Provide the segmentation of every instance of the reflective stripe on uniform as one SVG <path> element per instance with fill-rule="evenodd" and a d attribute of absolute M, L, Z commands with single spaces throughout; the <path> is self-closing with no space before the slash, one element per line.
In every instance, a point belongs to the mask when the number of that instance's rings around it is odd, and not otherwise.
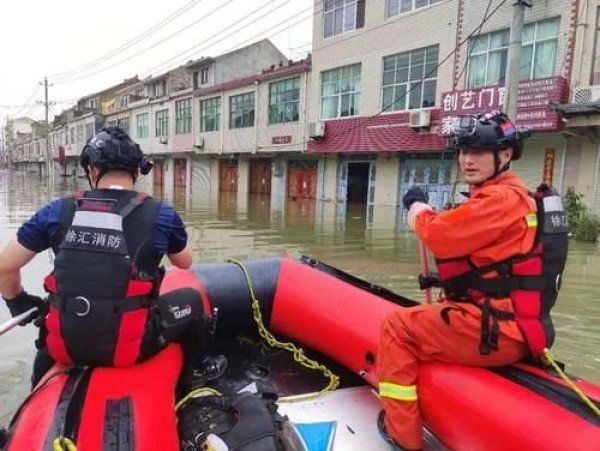
<path fill-rule="evenodd" d="M 537 227 L 538 224 L 537 219 L 537 215 L 534 213 L 533 213 L 525 216 L 528 228 L 532 228 Z"/>
<path fill-rule="evenodd" d="M 106 212 L 86 211 L 77 211 L 74 215 L 72 225 L 73 226 L 99 228 L 111 230 L 123 231 L 122 222 L 122 218 L 119 214 Z"/>
<path fill-rule="evenodd" d="M 379 382 L 379 392 L 380 396 L 403 401 L 417 401 L 417 396 L 416 385 L 412 385 L 406 386 L 395 384 L 388 382 Z"/>

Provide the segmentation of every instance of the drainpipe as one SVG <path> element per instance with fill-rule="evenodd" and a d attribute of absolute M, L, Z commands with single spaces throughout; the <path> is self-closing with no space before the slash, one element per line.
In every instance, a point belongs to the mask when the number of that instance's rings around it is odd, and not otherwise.
<path fill-rule="evenodd" d="M 302 153 L 306 152 L 307 142 L 307 126 L 308 122 L 307 113 L 308 88 L 308 70 L 304 75 L 304 90 L 303 107 L 302 111 L 303 117 L 302 122 L 300 126 L 300 132 L 302 137 L 300 142 L 301 142 L 302 147 L 301 151 Z"/>

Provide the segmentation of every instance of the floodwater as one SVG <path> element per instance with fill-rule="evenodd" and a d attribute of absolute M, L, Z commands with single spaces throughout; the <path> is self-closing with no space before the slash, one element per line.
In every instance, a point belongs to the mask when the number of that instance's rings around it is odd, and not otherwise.
<path fill-rule="evenodd" d="M 222 261 L 229 258 L 243 259 L 270 256 L 291 256 L 310 255 L 357 276 L 416 299 L 423 298 L 416 286 L 419 267 L 416 241 L 410 233 L 398 230 L 388 221 L 379 221 L 378 216 L 396 217 L 393 211 L 375 210 L 374 227 L 365 227 L 364 205 L 349 205 L 346 217 L 341 217 L 335 205 L 313 201 L 288 201 L 284 206 L 272 207 L 269 197 L 250 197 L 247 202 L 239 203 L 234 196 L 223 193 L 218 200 L 204 202 L 194 199 L 187 203 L 175 204 L 189 228 L 196 262 Z M 600 250 L 596 245 L 572 242 L 562 291 L 553 313 L 557 336 L 554 355 L 566 364 L 569 372 L 600 384 L 600 301 Z M 15 233 L 20 224 L 51 198 L 74 190 L 73 182 L 59 180 L 55 192 L 50 197 L 46 185 L 34 174 L 0 172 L 0 245 L 4 245 Z M 15 328 L 0 338 L 0 425 L 5 425 L 28 390 L 28 380 L 34 352 L 35 327 Z M 51 261 L 48 253 L 41 253 L 22 271 L 23 284 L 31 293 L 42 294 L 42 278 L 50 271 Z M 7 309 L 0 305 L 0 323 L 9 318 Z"/>

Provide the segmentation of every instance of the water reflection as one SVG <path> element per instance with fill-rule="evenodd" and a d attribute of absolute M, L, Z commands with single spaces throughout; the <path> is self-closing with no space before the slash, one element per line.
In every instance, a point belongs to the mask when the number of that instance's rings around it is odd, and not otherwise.
<path fill-rule="evenodd" d="M 222 261 L 228 258 L 255 258 L 278 255 L 298 256 L 305 254 L 316 257 L 353 274 L 408 296 L 421 299 L 416 278 L 419 271 L 417 247 L 413 235 L 397 228 L 397 211 L 395 207 L 375 206 L 372 220 L 368 228 L 365 203 L 349 204 L 342 210 L 337 204 L 304 199 L 282 201 L 261 195 L 241 196 L 231 192 L 210 196 L 207 189 L 189 199 L 178 199 L 177 206 L 188 226 L 196 262 Z M 597 276 L 600 265 L 600 253 L 597 247 L 589 244 L 572 243 L 563 289 L 554 314 L 557 332 L 556 356 L 567 364 L 570 371 L 600 383 L 600 304 L 596 299 L 600 294 L 600 280 Z M 16 228 L 38 208 L 52 197 L 86 187 L 85 180 L 59 179 L 54 193 L 50 196 L 44 181 L 29 174 L 0 172 L 0 245 L 4 244 L 15 232 Z M 29 370 L 33 353 L 34 329 L 29 327 L 18 329 L 0 338 L 0 421 L 5 423 L 10 413 L 27 391 Z M 35 294 L 42 294 L 42 278 L 50 269 L 50 260 L 46 253 L 34 259 L 24 272 L 24 285 Z M 0 306 L 0 322 L 8 318 L 8 311 Z"/>

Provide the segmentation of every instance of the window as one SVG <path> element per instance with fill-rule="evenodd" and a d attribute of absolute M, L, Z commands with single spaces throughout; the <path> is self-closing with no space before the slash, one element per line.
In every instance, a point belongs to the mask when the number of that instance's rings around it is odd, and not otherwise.
<path fill-rule="evenodd" d="M 117 126 L 117 121 L 115 120 L 111 120 L 106 123 L 107 128 L 108 127 L 112 127 Z"/>
<path fill-rule="evenodd" d="M 357 64 L 328 71 L 322 72 L 321 107 L 321 118 L 324 119 L 348 116 L 358 115 L 360 110 L 360 88 L 361 68 L 360 64 Z"/>
<path fill-rule="evenodd" d="M 340 34 L 344 32 L 364 27 L 365 5 L 365 0 L 324 0 L 323 10 L 324 30 L 323 34 L 325 38 Z"/>
<path fill-rule="evenodd" d="M 156 112 L 155 119 L 156 120 L 155 125 L 155 136 L 160 137 L 167 137 L 168 135 L 169 124 L 168 109 L 164 109 Z"/>
<path fill-rule="evenodd" d="M 151 85 L 150 93 L 151 91 L 151 97 L 155 98 L 164 96 L 166 93 L 166 83 L 164 80 Z"/>
<path fill-rule="evenodd" d="M 128 95 L 120 95 L 119 98 L 119 107 L 122 108 L 126 108 L 128 105 Z"/>
<path fill-rule="evenodd" d="M 203 84 L 207 84 L 209 81 L 209 69 L 207 68 L 202 68 L 200 74 L 200 83 Z"/>
<path fill-rule="evenodd" d="M 468 61 L 468 67 L 467 86 L 473 88 L 488 85 L 497 84 L 504 85 L 505 79 L 507 61 L 509 40 L 509 30 L 502 30 L 485 34 L 471 40 L 469 46 L 470 55 Z"/>
<path fill-rule="evenodd" d="M 523 43 L 521 59 L 520 76 L 521 79 L 543 78 L 552 76 L 556 74 L 556 67 L 560 18 L 554 18 L 525 25 L 523 31 Z"/>
<path fill-rule="evenodd" d="M 269 123 L 274 124 L 298 121 L 299 117 L 299 109 L 300 77 L 298 77 L 271 83 L 269 86 Z"/>
<path fill-rule="evenodd" d="M 437 71 L 439 47 L 437 45 L 426 48 L 409 51 L 384 58 L 383 62 L 382 111 L 391 111 L 435 106 L 435 101 L 437 82 Z"/>
<path fill-rule="evenodd" d="M 94 123 L 89 123 L 85 125 L 85 141 L 89 140 L 93 135 L 95 130 Z"/>
<path fill-rule="evenodd" d="M 76 126 L 76 137 L 77 143 L 82 143 L 84 140 L 84 128 L 82 124 Z"/>
<path fill-rule="evenodd" d="M 201 132 L 211 132 L 220 130 L 221 112 L 221 97 L 214 97 L 200 102 L 200 113 L 201 118 L 200 127 Z"/>
<path fill-rule="evenodd" d="M 520 77 L 524 79 L 549 77 L 556 74 L 557 53 L 560 18 L 554 18 L 524 25 L 523 33 L 523 43 L 521 60 Z M 471 40 L 470 45 L 469 68 L 467 80 L 467 87 L 477 87 L 496 84 L 505 85 L 509 40 L 510 31 L 506 29 L 482 35 L 477 38 Z"/>
<path fill-rule="evenodd" d="M 144 113 L 136 115 L 137 137 L 140 138 L 147 138 L 149 135 L 149 113 Z"/>
<path fill-rule="evenodd" d="M 192 116 L 191 99 L 186 99 L 175 102 L 176 128 L 176 134 L 183 134 L 190 133 L 191 131 Z"/>
<path fill-rule="evenodd" d="M 387 12 L 389 17 L 415 9 L 424 7 L 435 4 L 442 0 L 388 0 L 388 10 Z"/>
<path fill-rule="evenodd" d="M 128 117 L 118 118 L 118 126 L 123 129 L 123 131 L 127 134 L 131 133 L 130 132 L 130 118 Z"/>
<path fill-rule="evenodd" d="M 241 94 L 243 95 L 232 96 L 229 98 L 230 102 L 229 129 L 249 127 L 254 126 L 255 104 L 254 93 Z"/>

